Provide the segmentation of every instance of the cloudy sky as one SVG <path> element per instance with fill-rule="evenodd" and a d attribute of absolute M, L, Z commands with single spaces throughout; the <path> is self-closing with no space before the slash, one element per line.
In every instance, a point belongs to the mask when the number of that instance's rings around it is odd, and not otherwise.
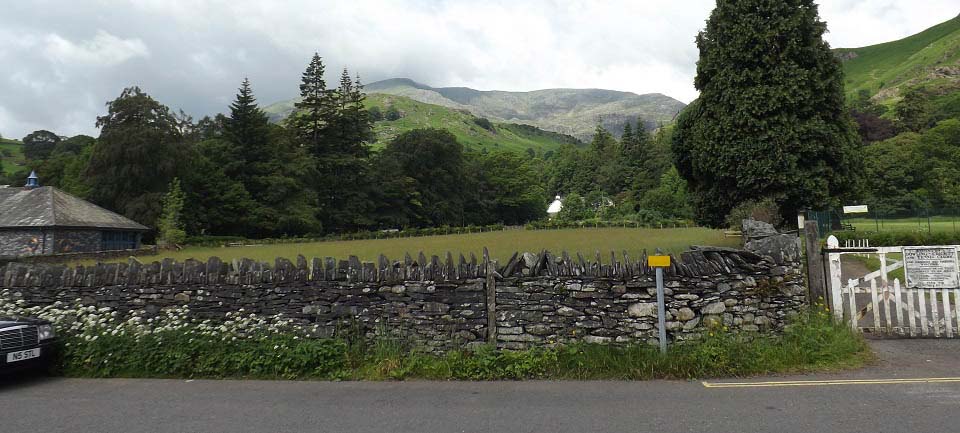
<path fill-rule="evenodd" d="M 137 0 L 33 0 L 4 2 L 0 16 L 0 135 L 17 139 L 36 129 L 50 129 L 62 135 L 96 134 L 95 117 L 104 112 L 104 102 L 116 97 L 125 86 L 137 85 L 173 109 L 183 109 L 196 117 L 225 111 L 243 77 L 249 77 L 262 105 L 296 96 L 299 76 L 314 51 L 323 56 L 332 80 L 345 66 L 368 82 L 394 77 L 406 77 L 435 86 L 454 86 L 517 91 L 559 87 L 604 88 L 642 93 L 660 92 L 687 102 L 697 97 L 692 84 L 698 52 L 693 42 L 714 4 L 713 0 Z M 960 14 L 960 0 L 821 0 L 821 15 L 829 24 L 828 40 L 834 48 L 862 46 L 902 38 Z"/>

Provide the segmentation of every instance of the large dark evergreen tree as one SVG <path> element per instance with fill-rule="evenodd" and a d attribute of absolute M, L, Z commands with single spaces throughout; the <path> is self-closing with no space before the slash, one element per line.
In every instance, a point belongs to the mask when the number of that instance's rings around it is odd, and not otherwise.
<path fill-rule="evenodd" d="M 315 53 L 302 76 L 300 87 L 301 101 L 295 103 L 296 112 L 290 117 L 290 124 L 294 127 L 303 143 L 313 155 L 319 155 L 329 150 L 329 144 L 325 138 L 326 129 L 336 115 L 336 99 L 333 91 L 328 89 L 324 77 L 325 67 L 320 56 Z"/>
<path fill-rule="evenodd" d="M 857 176 L 853 168 L 859 141 L 855 128 L 845 109 L 841 66 L 822 37 L 826 29 L 813 0 L 718 0 L 705 29 L 697 38 L 700 55 L 695 82 L 701 98 L 688 107 L 678 120 L 673 146 L 677 168 L 688 181 L 697 209 L 697 221 L 718 226 L 734 206 L 746 200 L 775 199 L 785 216 L 801 208 L 825 206 L 855 188 Z"/>
<path fill-rule="evenodd" d="M 125 88 L 118 98 L 107 103 L 108 113 L 97 118 L 96 126 L 102 131 L 94 146 L 87 170 L 91 186 L 91 197 L 96 203 L 119 212 L 145 225 L 154 227 L 161 210 L 161 200 L 173 178 L 177 176 L 184 149 L 182 137 L 177 130 L 177 120 L 168 108 L 136 87 Z"/>
<path fill-rule="evenodd" d="M 338 89 L 328 89 L 323 76 L 325 68 L 320 57 L 315 54 L 303 75 L 300 87 L 301 101 L 295 104 L 297 111 L 291 118 L 291 122 L 303 146 L 309 151 L 315 163 L 312 185 L 318 200 L 317 213 L 325 231 L 331 232 L 356 229 L 375 223 L 370 216 L 373 206 L 369 198 L 369 178 L 366 174 L 366 158 L 369 152 L 367 143 L 372 137 L 372 124 L 363 104 L 362 87 L 359 82 L 353 82 L 345 69 Z"/>
<path fill-rule="evenodd" d="M 232 144 L 232 153 L 239 160 L 240 164 L 225 173 L 229 176 L 241 180 L 248 191 L 255 195 L 260 192 L 251 190 L 251 179 L 262 172 L 260 165 L 268 159 L 270 132 L 271 126 L 267 116 L 257 105 L 248 79 L 244 79 L 235 100 L 230 106 L 230 116 L 224 121 L 224 138 Z"/>

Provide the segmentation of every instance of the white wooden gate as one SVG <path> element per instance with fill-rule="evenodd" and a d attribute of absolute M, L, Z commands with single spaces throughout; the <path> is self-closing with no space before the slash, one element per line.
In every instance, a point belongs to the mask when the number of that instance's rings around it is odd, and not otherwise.
<path fill-rule="evenodd" d="M 847 321 L 853 329 L 877 335 L 909 337 L 924 337 L 949 338 L 960 337 L 960 293 L 960 288 L 932 289 L 905 288 L 899 278 L 889 279 L 889 273 L 903 267 L 902 257 L 903 247 L 849 248 L 839 248 L 836 238 L 831 236 L 828 242 L 829 273 L 831 282 L 831 308 L 837 319 Z M 843 277 L 841 258 L 844 254 L 866 255 L 879 258 L 880 269 L 857 278 L 847 279 L 846 284 L 841 281 Z"/>

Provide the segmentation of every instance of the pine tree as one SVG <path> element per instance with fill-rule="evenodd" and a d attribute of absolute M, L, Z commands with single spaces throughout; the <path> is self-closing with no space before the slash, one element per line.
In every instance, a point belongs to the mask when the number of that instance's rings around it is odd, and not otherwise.
<path fill-rule="evenodd" d="M 594 190 L 598 188 L 611 195 L 618 193 L 624 188 L 624 179 L 617 141 L 603 126 L 598 124 L 590 146 L 591 150 L 584 161 L 591 169 L 594 181 Z"/>
<path fill-rule="evenodd" d="M 240 180 L 248 190 L 255 195 L 260 191 L 251 191 L 251 178 L 258 175 L 263 171 L 261 166 L 269 157 L 268 153 L 271 127 L 268 117 L 258 106 L 254 97 L 249 80 L 245 78 L 242 83 L 235 100 L 230 106 L 230 117 L 226 119 L 224 126 L 224 138 L 231 143 L 234 150 L 233 154 L 239 157 L 239 164 L 226 172 L 228 176 Z"/>
<path fill-rule="evenodd" d="M 621 139 L 621 147 L 627 147 L 634 145 L 634 138 L 633 129 L 631 123 L 628 121 L 624 126 L 623 133 Z"/>
<path fill-rule="evenodd" d="M 317 216 L 326 231 L 354 230 L 373 223 L 370 213 L 373 206 L 369 199 L 369 179 L 366 175 L 369 149 L 366 142 L 372 137 L 372 125 L 368 113 L 363 106 L 363 97 L 360 84 L 351 80 L 348 70 L 344 69 L 338 87 L 332 90 L 327 89 L 323 76 L 324 67 L 320 56 L 315 53 L 303 75 L 300 87 L 301 101 L 295 104 L 297 111 L 291 118 L 290 123 L 295 130 L 302 146 L 310 152 L 313 164 L 312 188 L 315 192 L 318 205 Z"/>
<path fill-rule="evenodd" d="M 363 91 L 363 85 L 358 74 L 355 78 L 350 96 L 350 101 L 349 108 L 355 129 L 356 133 L 355 137 L 358 139 L 357 143 L 367 143 L 374 140 L 373 127 L 373 117 L 370 112 L 365 106 L 366 95 Z M 368 154 L 366 146 L 362 146 L 363 154 L 365 157 Z"/>
<path fill-rule="evenodd" d="M 679 116 L 673 139 L 673 153 L 678 170 L 687 181 L 695 202 L 698 222 L 719 227 L 734 206 L 748 200 L 775 199 L 786 217 L 805 207 L 823 207 L 852 192 L 859 178 L 852 165 L 857 159 L 859 138 L 845 107 L 842 68 L 823 38 L 826 27 L 813 0 L 718 0 L 705 29 L 696 38 L 700 53 L 695 84 L 701 96 Z"/>
<path fill-rule="evenodd" d="M 324 226 L 330 230 L 355 230 L 361 226 L 372 224 L 373 220 L 370 215 L 374 206 L 370 200 L 371 192 L 366 159 L 369 155 L 369 147 L 367 143 L 372 137 L 372 124 L 368 113 L 363 105 L 362 86 L 351 79 L 349 72 L 346 68 L 342 72 L 338 88 L 334 91 L 336 114 L 329 119 L 326 134 L 328 152 L 318 156 L 318 166 L 321 173 L 329 173 L 331 177 L 316 186 L 321 197 L 331 197 L 338 201 L 335 205 L 331 202 L 325 206 L 321 216 Z"/>
<path fill-rule="evenodd" d="M 336 114 L 335 97 L 334 92 L 328 89 L 324 77 L 325 68 L 320 56 L 315 53 L 302 76 L 300 87 L 301 102 L 295 103 L 296 113 L 291 119 L 292 126 L 296 129 L 304 145 L 309 149 L 312 154 L 317 155 L 329 150 L 325 138 L 325 131 Z"/>
<path fill-rule="evenodd" d="M 339 86 L 335 93 L 337 110 L 337 117 L 333 121 L 335 125 L 335 130 L 331 132 L 331 146 L 338 152 L 356 157 L 364 158 L 368 156 L 369 150 L 366 144 L 373 139 L 371 116 L 364 106 L 365 96 L 362 91 L 362 85 L 357 77 L 356 81 L 352 80 L 346 67 L 341 74 Z"/>

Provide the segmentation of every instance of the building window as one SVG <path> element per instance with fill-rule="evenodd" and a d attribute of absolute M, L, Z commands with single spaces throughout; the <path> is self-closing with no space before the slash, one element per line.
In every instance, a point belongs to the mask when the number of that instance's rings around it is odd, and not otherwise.
<path fill-rule="evenodd" d="M 133 232 L 104 231 L 102 234 L 102 240 L 103 250 L 107 251 L 114 250 L 123 250 L 136 249 L 137 245 L 137 234 Z"/>

